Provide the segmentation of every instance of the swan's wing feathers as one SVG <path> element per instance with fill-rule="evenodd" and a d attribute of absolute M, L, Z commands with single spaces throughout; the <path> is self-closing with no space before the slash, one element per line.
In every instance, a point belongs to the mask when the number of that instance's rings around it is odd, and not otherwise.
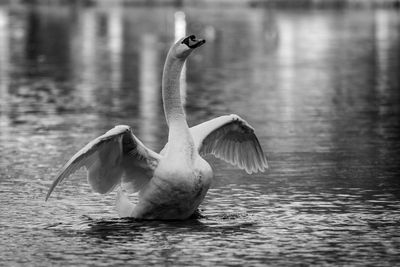
<path fill-rule="evenodd" d="M 125 142 L 124 148 L 128 148 L 125 153 L 122 162 L 122 166 L 124 170 L 124 174 L 122 178 L 122 186 L 124 190 L 132 193 L 140 190 L 151 179 L 160 159 L 160 155 L 149 149 L 142 144 L 133 134 L 131 141 L 127 140 L 125 141 L 130 144 L 128 146 Z"/>
<path fill-rule="evenodd" d="M 47 200 L 56 186 L 60 183 L 66 178 L 82 167 L 86 166 L 88 170 L 96 161 L 96 157 L 92 155 L 98 150 L 99 150 L 100 144 L 106 145 L 110 140 L 112 140 L 110 136 L 106 134 L 99 137 L 93 140 L 86 145 L 73 156 L 62 168 L 54 181 L 51 186 L 46 196 L 46 200 Z"/>
<path fill-rule="evenodd" d="M 194 139 L 200 153 L 204 155 L 207 154 L 212 154 L 217 157 L 250 173 L 261 171 L 261 172 L 268 168 L 267 160 L 252 127 L 245 121 L 236 115 L 229 115 L 227 116 L 222 116 L 191 128 Z"/>
<path fill-rule="evenodd" d="M 145 147 L 133 134 L 129 126 L 119 125 L 110 130 L 103 135 L 91 141 L 73 156 L 63 167 L 47 193 L 46 200 L 48 199 L 54 188 L 66 178 L 82 167 L 86 167 L 88 174 L 88 181 L 94 191 L 104 194 L 111 191 L 121 181 L 121 177 L 125 171 L 123 162 L 127 162 L 126 158 L 133 159 L 139 158 L 154 162 L 152 166 L 158 163 L 158 154 Z M 154 168 L 150 167 L 142 166 L 142 168 Z"/>

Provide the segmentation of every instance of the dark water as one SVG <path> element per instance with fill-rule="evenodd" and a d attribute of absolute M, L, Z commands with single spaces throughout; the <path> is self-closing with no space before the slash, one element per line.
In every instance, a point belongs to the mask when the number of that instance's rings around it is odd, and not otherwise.
<path fill-rule="evenodd" d="M 154 265 L 218 265 L 352 265 L 391 266 L 400 263 L 400 103 L 400 13 L 393 10 L 271 10 L 236 8 L 222 9 L 184 9 L 184 14 L 173 8 L 103 8 L 49 7 L 37 8 L 0 6 L 0 265 L 116 265 L 131 264 Z M 185 30 L 207 38 L 207 44 L 194 53 L 187 65 L 186 77 L 186 107 L 190 125 L 224 114 L 237 113 L 253 125 L 270 162 L 271 169 L 267 173 L 250 176 L 216 159 L 208 158 L 217 174 L 214 184 L 201 207 L 203 218 L 182 222 L 141 222 L 118 219 L 114 207 L 115 192 L 105 197 L 91 192 L 82 170 L 57 189 L 49 202 L 43 202 L 46 192 L 58 170 L 80 147 L 116 124 L 129 124 L 144 143 L 156 150 L 163 148 L 167 133 L 160 98 L 160 77 L 166 52 L 175 35 L 181 35 Z"/>

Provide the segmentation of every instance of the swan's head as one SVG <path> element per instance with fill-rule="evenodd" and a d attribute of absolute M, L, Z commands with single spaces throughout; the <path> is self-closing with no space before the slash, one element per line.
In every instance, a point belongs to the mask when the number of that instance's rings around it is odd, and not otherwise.
<path fill-rule="evenodd" d="M 195 35 L 191 35 L 181 39 L 177 42 L 174 44 L 172 53 L 173 52 L 177 58 L 181 58 L 184 59 L 188 56 L 189 56 L 192 51 L 197 48 L 204 44 L 206 41 L 202 39 L 196 39 Z"/>

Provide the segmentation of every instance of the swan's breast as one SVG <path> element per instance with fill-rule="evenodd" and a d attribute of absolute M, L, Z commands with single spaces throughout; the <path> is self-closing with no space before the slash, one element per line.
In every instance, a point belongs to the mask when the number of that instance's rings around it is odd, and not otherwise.
<path fill-rule="evenodd" d="M 168 164 L 161 162 L 155 172 L 154 176 L 144 190 L 140 194 L 140 200 L 137 207 L 137 211 L 141 211 L 135 217 L 147 218 L 152 219 L 157 218 L 166 219 L 170 218 L 177 219 L 183 219 L 189 217 L 198 207 L 204 198 L 210 186 L 212 175 L 212 170 L 208 163 L 199 157 L 192 166 L 187 166 L 178 162 Z"/>
<path fill-rule="evenodd" d="M 202 195 L 203 190 L 207 191 L 210 185 L 212 176 L 212 170 L 208 163 L 200 157 L 198 157 L 193 164 L 187 164 L 187 162 L 177 160 L 159 164 L 159 168 L 155 171 L 153 180 L 158 187 L 160 191 L 163 191 L 174 196 L 175 199 L 184 199 L 188 200 L 193 199 L 193 201 Z"/>

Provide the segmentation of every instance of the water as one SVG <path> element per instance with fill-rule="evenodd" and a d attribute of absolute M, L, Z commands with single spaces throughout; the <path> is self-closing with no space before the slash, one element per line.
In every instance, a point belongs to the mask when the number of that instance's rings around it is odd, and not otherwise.
<path fill-rule="evenodd" d="M 392 266 L 400 262 L 400 167 L 400 104 L 400 17 L 397 10 L 272 10 L 237 8 L 220 9 L 188 8 L 180 12 L 174 8 L 100 8 L 0 6 L 0 232 L 0 265 L 127 265 L 267 265 L 353 265 Z M 207 44 L 196 51 L 188 62 L 184 79 L 188 119 L 191 125 L 224 114 L 237 113 L 253 125 L 272 166 L 265 174 L 249 175 L 211 157 L 207 158 L 215 170 L 216 178 L 201 208 L 202 218 L 181 222 L 141 222 L 117 218 L 114 208 L 115 192 L 105 197 L 91 192 L 82 170 L 56 189 L 49 202 L 44 202 L 45 195 L 58 170 L 75 152 L 90 140 L 117 124 L 130 124 L 143 143 L 156 150 L 161 149 L 166 141 L 167 130 L 162 111 L 159 87 L 162 66 L 168 47 L 175 37 L 185 32 L 207 38 Z"/>

